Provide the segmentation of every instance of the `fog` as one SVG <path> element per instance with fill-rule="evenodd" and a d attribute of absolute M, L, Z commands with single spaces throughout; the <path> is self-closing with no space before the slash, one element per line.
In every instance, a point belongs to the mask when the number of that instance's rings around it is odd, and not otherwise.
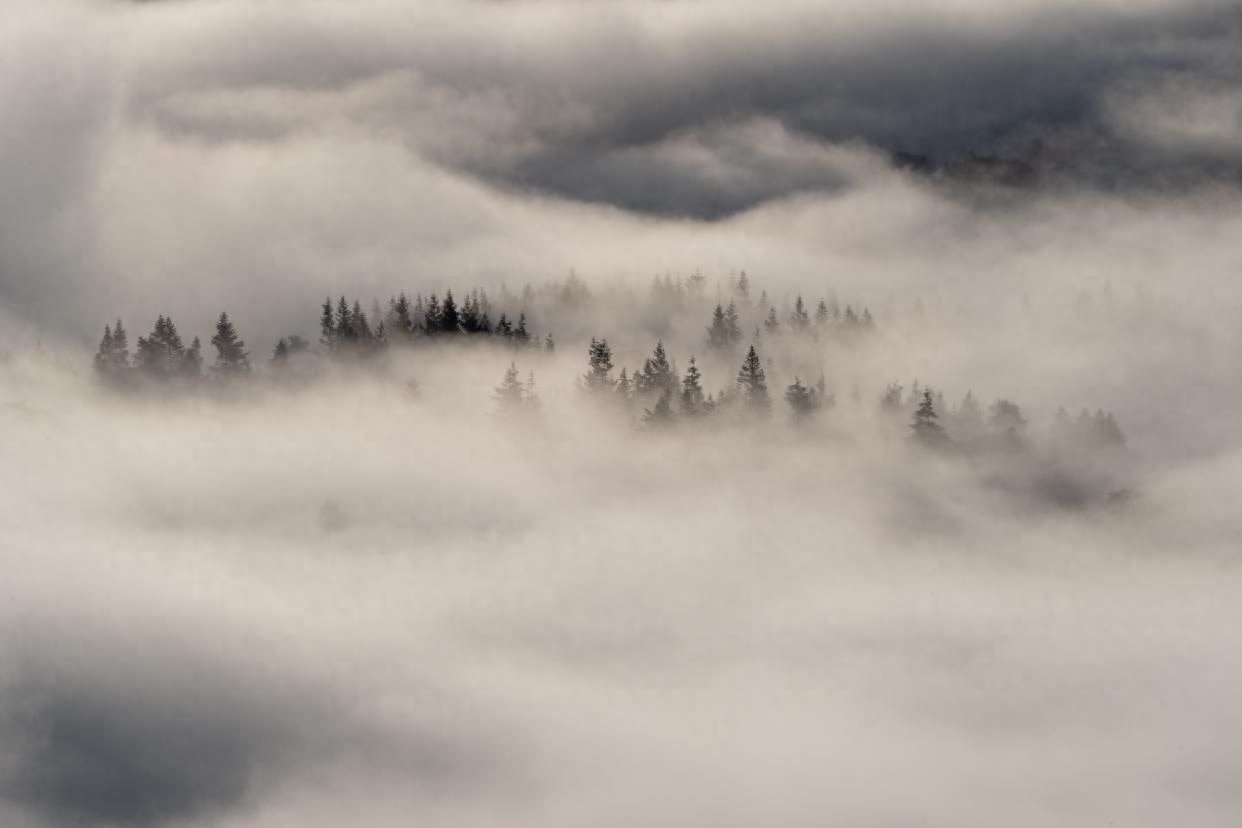
<path fill-rule="evenodd" d="M 1240 19 L 1229 3 L 780 2 L 744 9 L 725 2 L 83 2 L 15 2 L 0 33 L 0 824 L 17 828 L 315 828 L 340 825 L 721 826 L 1234 826 L 1242 819 L 1240 694 L 1242 405 Z M 450 290 L 462 301 L 478 288 L 512 321 L 523 312 L 541 349 L 498 337 L 394 339 L 367 362 L 319 343 L 324 296 L 371 304 Z M 607 338 L 617 372 L 639 373 L 659 340 L 681 379 L 693 355 L 718 412 L 659 427 L 652 393 L 626 402 L 584 388 L 591 338 Z M 161 314 L 204 345 L 201 380 L 120 382 L 92 366 L 104 325 L 123 317 L 132 350 Z M 1058 408 L 1114 414 L 1125 448 L 1058 442 Z M 965 434 L 958 407 L 968 391 L 984 408 L 1011 399 L 1027 420 L 1020 433 Z M 790 316 L 797 297 L 875 315 L 861 334 L 831 322 L 799 335 Z M 752 343 L 766 372 L 771 414 L 744 417 L 731 389 Z M 254 370 L 230 380 L 210 342 L 221 310 L 235 322 Z M 500 387 L 508 365 L 537 378 L 538 411 L 507 412 Z M 933 391 L 948 446 L 921 445 L 915 385 Z M 712 310 L 735 302 L 742 339 L 712 347 Z M 782 396 L 794 379 L 825 389 L 803 419 Z M 313 344 L 286 364 L 269 357 L 294 334 Z M 896 411 L 880 405 L 891 383 L 903 387 Z"/>

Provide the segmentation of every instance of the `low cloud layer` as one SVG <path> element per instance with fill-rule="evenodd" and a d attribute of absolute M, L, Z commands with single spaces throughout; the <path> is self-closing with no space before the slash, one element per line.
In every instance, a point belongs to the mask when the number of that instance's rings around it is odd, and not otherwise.
<path fill-rule="evenodd" d="M 17 828 L 268 828 L 370 825 L 692 826 L 1236 826 L 1238 639 L 1239 324 L 1242 17 L 1226 2 L 776 2 L 302 1 L 18 2 L 0 35 L 0 665 L 0 823 Z M 378 374 L 338 374 L 293 392 L 265 383 L 278 337 L 316 338 L 324 295 L 375 299 L 480 287 L 558 345 L 537 357 L 498 347 L 409 351 Z M 590 336 L 605 336 L 632 372 L 660 338 L 682 372 L 693 354 L 712 393 L 732 385 L 742 353 L 707 351 L 706 328 L 743 270 L 753 282 L 744 337 L 760 344 L 777 409 L 767 427 L 659 435 L 599 414 L 578 388 Z M 910 448 L 906 412 L 892 425 L 877 414 L 885 385 L 921 382 L 947 395 L 1020 401 L 1034 444 L 1047 440 L 1058 406 L 1115 412 L 1128 444 L 1119 457 L 930 458 Z M 234 319 L 261 377 L 248 394 L 109 395 L 90 374 L 103 326 L 123 316 L 133 341 L 165 313 L 207 345 L 222 309 Z M 877 329 L 866 342 L 797 341 L 761 330 L 760 292 L 785 322 L 798 295 L 872 311 Z M 494 391 L 510 361 L 537 373 L 543 413 L 533 427 L 498 419 Z M 808 430 L 790 424 L 780 391 L 821 374 L 837 404 Z M 651 279 L 703 274 L 703 296 L 668 312 Z M 554 314 L 540 297 L 573 272 L 592 299 Z"/>

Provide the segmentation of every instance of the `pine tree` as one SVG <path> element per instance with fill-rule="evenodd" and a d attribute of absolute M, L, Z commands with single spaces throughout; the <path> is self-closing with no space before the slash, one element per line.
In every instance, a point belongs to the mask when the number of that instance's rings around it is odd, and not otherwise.
<path fill-rule="evenodd" d="M 691 418 L 699 417 L 706 413 L 706 404 L 701 383 L 701 375 L 696 363 L 695 357 L 691 356 L 686 374 L 682 381 L 682 387 L 680 405 L 682 414 Z"/>
<path fill-rule="evenodd" d="M 827 326 L 830 318 L 830 312 L 827 304 L 822 298 L 817 305 L 815 316 L 815 323 L 817 328 L 822 330 Z"/>
<path fill-rule="evenodd" d="M 169 379 L 179 373 L 185 349 L 175 325 L 170 318 L 160 315 L 157 320 L 150 335 L 146 337 L 139 337 L 136 360 L 137 366 L 148 377 L 161 380 Z M 113 336 L 115 348 L 116 334 L 114 330 Z"/>
<path fill-rule="evenodd" d="M 750 293 L 750 281 L 745 271 L 742 271 L 735 285 L 735 291 L 740 301 L 744 304 L 749 303 Z"/>
<path fill-rule="evenodd" d="M 320 342 L 326 350 L 331 351 L 335 349 L 339 339 L 336 321 L 334 317 L 332 301 L 328 296 L 321 307 L 321 314 L 320 325 L 321 329 Z"/>
<path fill-rule="evenodd" d="M 809 418 L 819 406 L 819 398 L 813 389 L 801 383 L 800 378 L 795 376 L 794 383 L 787 387 L 784 394 L 784 398 L 791 408 L 793 419 L 798 422 Z"/>
<path fill-rule="evenodd" d="M 735 304 L 731 302 L 725 310 L 725 323 L 728 334 L 728 340 L 730 344 L 736 344 L 742 341 L 744 335 L 742 330 L 738 311 Z"/>
<path fill-rule="evenodd" d="M 439 334 L 441 330 L 441 312 L 439 300 L 433 292 L 428 298 L 425 305 L 423 313 L 423 328 L 425 335 L 432 336 Z"/>
<path fill-rule="evenodd" d="M 678 378 L 667 357 L 662 341 L 658 341 L 652 356 L 646 360 L 643 369 L 635 374 L 635 390 L 638 394 L 645 395 L 662 393 L 666 391 L 672 392 L 678 384 Z"/>
<path fill-rule="evenodd" d="M 214 367 L 216 372 L 226 377 L 250 372 L 250 366 L 244 342 L 239 338 L 234 327 L 227 314 L 223 311 L 217 320 L 216 331 L 210 342 L 217 350 L 217 359 Z"/>
<path fill-rule="evenodd" d="M 708 342 L 708 348 L 718 351 L 724 350 L 732 343 L 729 328 L 722 305 L 717 304 L 713 313 L 712 322 L 707 330 Z"/>
<path fill-rule="evenodd" d="M 526 313 L 521 313 L 517 324 L 513 332 L 513 337 L 516 345 L 521 346 L 525 346 L 529 344 L 530 339 L 530 335 L 527 329 Z"/>
<path fill-rule="evenodd" d="M 769 335 L 774 335 L 778 333 L 780 325 L 775 307 L 771 307 L 769 311 L 768 315 L 764 322 L 764 327 Z"/>
<path fill-rule="evenodd" d="M 362 310 L 360 302 L 356 300 L 351 314 L 352 340 L 359 345 L 366 347 L 372 344 L 373 336 L 366 313 Z"/>
<path fill-rule="evenodd" d="M 182 356 L 179 374 L 188 379 L 201 379 L 203 361 L 201 351 L 201 340 L 196 336 L 189 347 Z"/>
<path fill-rule="evenodd" d="M 938 416 L 934 408 L 932 391 L 928 389 L 923 392 L 922 400 L 915 413 L 911 427 L 913 431 L 912 439 L 921 445 L 928 447 L 937 447 L 948 443 L 948 438 L 943 427 L 937 422 Z"/>
<path fill-rule="evenodd" d="M 616 384 L 610 374 L 613 368 L 611 349 L 605 339 L 592 338 L 588 350 L 589 370 L 583 377 L 583 386 L 589 391 L 596 392 L 609 391 L 613 390 Z"/>
<path fill-rule="evenodd" d="M 494 329 L 494 335 L 506 338 L 511 338 L 514 333 L 512 324 L 508 320 L 506 314 L 502 314 Z"/>
<path fill-rule="evenodd" d="M 477 305 L 478 293 L 476 289 L 467 295 L 462 305 L 460 315 L 460 325 L 463 332 L 469 335 L 478 333 L 480 328 L 480 313 Z"/>
<path fill-rule="evenodd" d="M 538 414 L 542 408 L 542 404 L 537 391 L 536 381 L 534 372 L 530 371 L 524 389 L 522 404 L 525 411 L 530 414 Z"/>
<path fill-rule="evenodd" d="M 128 343 L 128 335 L 121 319 L 117 318 L 113 327 L 111 347 L 109 360 L 112 372 L 116 374 L 124 373 L 131 365 L 131 361 Z"/>
<path fill-rule="evenodd" d="M 555 345 L 552 334 L 548 333 L 545 338 L 544 343 L 544 351 L 548 353 L 553 353 L 555 350 Z"/>
<path fill-rule="evenodd" d="M 94 368 L 97 374 L 106 377 L 110 376 L 112 372 L 113 334 L 109 325 L 105 325 L 105 330 L 98 349 L 97 353 L 94 358 Z"/>
<path fill-rule="evenodd" d="M 511 363 L 505 374 L 501 384 L 495 390 L 494 396 L 496 400 L 499 413 L 503 415 L 514 415 L 522 409 L 524 397 L 524 387 L 519 378 L 519 373 L 515 363 Z"/>
<path fill-rule="evenodd" d="M 621 371 L 614 390 L 618 397 L 627 403 L 632 399 L 634 391 L 634 384 L 628 374 L 628 368 L 622 367 Z"/>
<path fill-rule="evenodd" d="M 671 405 L 671 393 L 670 389 L 663 389 L 654 407 L 645 410 L 642 419 L 645 426 L 650 429 L 658 429 L 665 428 L 673 424 L 675 420 Z"/>
<path fill-rule="evenodd" d="M 796 333 L 803 333 L 809 328 L 810 320 L 801 295 L 800 294 L 796 297 L 793 311 L 790 316 L 789 323 L 792 330 Z"/>
<path fill-rule="evenodd" d="M 392 306 L 392 317 L 389 327 L 398 340 L 407 339 L 413 332 L 415 325 L 411 312 L 411 307 L 406 294 L 401 292 Z"/>
<path fill-rule="evenodd" d="M 767 390 L 765 373 L 760 359 L 753 344 L 749 350 L 737 377 L 736 384 L 741 399 L 750 411 L 756 413 L 766 413 L 770 408 L 770 401 Z"/>
<path fill-rule="evenodd" d="M 440 309 L 439 324 L 439 329 L 441 333 L 453 335 L 460 332 L 460 321 L 458 309 L 451 290 L 447 290 Z"/>

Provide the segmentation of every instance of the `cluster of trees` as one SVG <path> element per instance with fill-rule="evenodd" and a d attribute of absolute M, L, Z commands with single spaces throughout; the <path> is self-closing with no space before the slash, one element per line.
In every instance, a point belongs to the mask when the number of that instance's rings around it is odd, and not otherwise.
<path fill-rule="evenodd" d="M 351 305 L 343 295 L 334 306 L 331 299 L 325 299 L 320 313 L 320 342 L 327 353 L 375 353 L 392 343 L 408 344 L 415 340 L 435 337 L 490 336 L 498 337 L 514 347 L 537 347 L 552 351 L 556 347 L 550 332 L 541 339 L 530 332 L 525 312 L 521 312 L 515 322 L 502 312 L 493 323 L 491 303 L 485 291 L 474 289 L 460 305 L 449 289 L 442 300 L 433 293 L 425 300 L 419 293 L 411 303 L 405 293 L 389 298 L 387 311 L 381 314 L 378 304 L 373 305 L 372 318 L 368 317 L 357 300 Z"/>
<path fill-rule="evenodd" d="M 647 428 L 663 428 L 678 423 L 725 414 L 762 418 L 771 415 L 773 404 L 763 363 L 754 345 L 750 346 L 732 384 L 716 393 L 705 393 L 702 375 L 692 355 L 685 376 L 680 378 L 661 341 L 632 377 L 624 366 L 614 378 L 613 352 L 606 339 L 593 338 L 588 346 L 587 369 L 578 383 L 585 394 L 597 400 L 614 401 L 624 409 L 636 402 L 644 404 L 640 420 Z M 879 399 L 880 413 L 895 421 L 908 414 L 911 440 L 925 448 L 969 450 L 1020 449 L 1027 443 L 1027 422 L 1018 403 L 1000 398 L 985 411 L 969 390 L 958 405 L 948 408 L 942 393 L 914 383 L 907 394 L 900 384 L 889 384 Z M 1092 415 L 1084 409 L 1075 421 L 1061 408 L 1052 429 L 1052 446 L 1057 451 L 1122 448 L 1126 440 L 1113 414 L 1101 410 Z M 808 385 L 797 375 L 780 393 L 794 423 L 807 423 L 817 412 L 835 405 L 835 396 L 828 392 L 822 374 L 816 384 Z"/>
<path fill-rule="evenodd" d="M 196 336 L 187 348 L 170 316 L 159 315 L 149 335 L 138 337 L 134 354 L 130 353 L 128 332 L 120 318 L 112 325 L 106 326 L 94 363 L 95 371 L 107 381 L 118 386 L 131 385 L 138 378 L 164 382 L 172 380 L 194 380 L 203 376 L 203 360 L 201 342 Z M 227 314 L 221 312 L 211 342 L 217 354 L 211 369 L 216 375 L 227 377 L 248 374 L 251 370 L 248 351 Z"/>
<path fill-rule="evenodd" d="M 625 409 L 636 403 L 652 405 L 643 411 L 642 422 L 653 428 L 670 425 L 680 419 L 695 420 L 727 412 L 763 415 L 770 413 L 772 405 L 765 369 L 754 345 L 750 346 L 733 383 L 716 393 L 706 392 L 696 358 L 691 355 L 685 377 L 680 377 L 661 340 L 641 367 L 631 375 L 626 367 L 614 378 L 613 352 L 606 339 L 593 338 L 588 347 L 588 370 L 580 377 L 580 385 L 584 392 L 598 400 L 615 400 Z M 822 376 L 816 386 L 807 386 L 797 377 L 784 391 L 783 397 L 790 406 L 795 419 L 803 419 L 834 399 L 827 394 Z"/>

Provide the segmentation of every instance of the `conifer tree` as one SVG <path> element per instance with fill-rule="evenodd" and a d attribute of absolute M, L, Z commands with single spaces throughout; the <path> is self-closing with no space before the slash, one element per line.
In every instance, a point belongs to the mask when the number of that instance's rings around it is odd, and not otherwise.
<path fill-rule="evenodd" d="M 480 314 L 477 306 L 478 292 L 476 290 L 467 294 L 460 311 L 460 325 L 462 332 L 468 335 L 478 333 L 480 328 Z"/>
<path fill-rule="evenodd" d="M 519 376 L 515 363 L 511 363 L 505 374 L 501 384 L 495 390 L 494 396 L 497 403 L 499 413 L 503 415 L 514 415 L 522 409 L 524 398 L 524 388 Z"/>
<path fill-rule="evenodd" d="M 938 422 L 938 416 L 933 405 L 933 394 L 929 388 L 923 392 L 922 399 L 915 413 L 911 427 L 913 431 L 912 440 L 926 447 L 937 447 L 942 446 L 948 442 L 948 438 L 943 427 Z"/>
<path fill-rule="evenodd" d="M 218 318 L 215 335 L 211 338 L 211 343 L 216 349 L 217 357 L 214 369 L 218 373 L 227 377 L 250 372 L 250 366 L 244 342 L 239 338 L 234 327 L 227 314 L 223 311 Z"/>
<path fill-rule="evenodd" d="M 406 294 L 401 292 L 392 306 L 392 313 L 389 328 L 398 340 L 407 339 L 413 332 L 415 326 L 411 311 L 411 306 Z"/>
<path fill-rule="evenodd" d="M 735 292 L 742 303 L 748 304 L 750 296 L 750 281 L 745 271 L 742 271 L 735 285 Z"/>
<path fill-rule="evenodd" d="M 830 312 L 827 304 L 822 298 L 818 303 L 815 315 L 815 323 L 817 328 L 821 330 L 827 326 L 830 318 Z"/>
<path fill-rule="evenodd" d="M 661 429 L 672 425 L 675 420 L 671 405 L 671 391 L 666 388 L 661 393 L 654 407 L 645 410 L 642 419 L 645 426 L 650 429 Z"/>
<path fill-rule="evenodd" d="M 351 338 L 357 345 L 368 346 L 372 344 L 373 334 L 370 327 L 368 317 L 362 309 L 359 301 L 355 300 L 351 315 Z"/>
<path fill-rule="evenodd" d="M 439 328 L 441 333 L 452 335 L 460 332 L 460 319 L 458 309 L 451 290 L 447 290 L 440 309 Z"/>
<path fill-rule="evenodd" d="M 612 391 L 616 384 L 610 373 L 614 367 L 612 361 L 612 351 L 605 339 L 592 338 L 588 351 L 589 369 L 583 377 L 583 387 L 592 392 Z"/>
<path fill-rule="evenodd" d="M 188 349 L 186 349 L 182 357 L 179 373 L 187 379 L 201 379 L 203 361 L 201 351 L 201 340 L 196 336 Z"/>
<path fill-rule="evenodd" d="M 779 330 L 780 325 L 775 307 L 771 307 L 769 311 L 768 315 L 764 322 L 764 327 L 769 335 L 775 335 Z"/>
<path fill-rule="evenodd" d="M 632 399 L 634 391 L 634 383 L 629 377 L 627 368 L 623 367 L 621 371 L 615 387 L 615 392 L 623 401 L 627 402 Z"/>
<path fill-rule="evenodd" d="M 791 329 L 796 333 L 803 333 L 809 328 L 810 320 L 801 295 L 799 293 L 795 300 L 794 308 L 790 316 L 789 321 Z"/>
<path fill-rule="evenodd" d="M 502 313 L 500 318 L 495 326 L 494 335 L 506 338 L 511 338 L 514 333 L 512 324 L 508 320 L 506 315 Z"/>
<path fill-rule="evenodd" d="M 735 304 L 731 302 L 725 309 L 725 322 L 729 343 L 735 345 L 743 340 L 744 335 L 741 326 L 740 318 Z"/>
<path fill-rule="evenodd" d="M 722 305 L 718 303 L 714 310 L 711 324 L 707 330 L 708 344 L 709 349 L 720 351 L 726 349 L 731 343 L 730 332 Z"/>
<path fill-rule="evenodd" d="M 433 292 L 428 298 L 424 307 L 423 318 L 423 329 L 425 334 L 429 336 L 433 336 L 441 333 L 441 312 L 439 300 Z"/>
<path fill-rule="evenodd" d="M 819 399 L 814 389 L 802 384 L 799 377 L 795 376 L 794 382 L 785 389 L 784 398 L 791 408 L 792 416 L 795 421 L 803 421 L 810 417 L 819 406 Z"/>
<path fill-rule="evenodd" d="M 338 329 L 330 297 L 327 297 L 321 307 L 320 330 L 321 328 L 320 342 L 326 350 L 331 351 L 336 348 L 338 341 Z"/>
<path fill-rule="evenodd" d="M 97 352 L 94 358 L 94 368 L 97 374 L 104 376 L 109 376 L 112 372 L 112 362 L 113 337 L 110 325 L 105 325 L 105 330 Z"/>
<path fill-rule="evenodd" d="M 766 413 L 770 408 L 770 401 L 766 384 L 766 376 L 760 359 L 753 344 L 749 350 L 736 379 L 736 385 L 741 400 L 752 413 Z"/>
<path fill-rule="evenodd" d="M 678 379 L 667 357 L 662 341 L 658 341 L 652 356 L 645 361 L 643 369 L 635 374 L 635 391 L 641 395 L 657 394 L 667 390 L 671 394 L 678 384 Z"/>
<path fill-rule="evenodd" d="M 529 414 L 538 414 L 542 408 L 541 400 L 538 394 L 534 371 L 530 371 L 524 389 L 522 404 L 524 410 Z"/>
<path fill-rule="evenodd" d="M 701 383 L 701 374 L 697 366 L 695 358 L 691 356 L 686 374 L 682 381 L 682 387 L 680 403 L 681 413 L 686 416 L 692 418 L 699 417 L 706 413 L 706 404 Z"/>
<path fill-rule="evenodd" d="M 545 338 L 544 343 L 544 352 L 551 353 L 555 351 L 555 345 L 553 337 L 551 333 L 548 333 Z"/>
<path fill-rule="evenodd" d="M 516 345 L 523 346 L 529 344 L 530 339 L 530 335 L 528 331 L 526 317 L 525 313 L 521 313 L 517 324 L 513 331 L 513 337 Z"/>

